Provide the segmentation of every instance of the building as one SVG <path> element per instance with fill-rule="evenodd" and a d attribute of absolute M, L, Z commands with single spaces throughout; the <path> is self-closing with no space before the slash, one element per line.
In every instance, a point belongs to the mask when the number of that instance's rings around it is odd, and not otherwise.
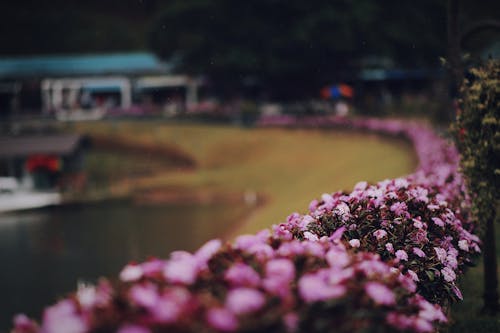
<path fill-rule="evenodd" d="M 18 190 L 29 191 L 58 191 L 73 188 L 80 188 L 84 185 L 85 177 L 83 170 L 83 163 L 85 151 L 89 141 L 81 135 L 67 134 L 45 134 L 39 135 L 5 136 L 0 137 L 0 177 L 11 184 L 15 182 Z"/>
<path fill-rule="evenodd" d="M 102 117 L 109 112 L 113 114 L 141 114 L 149 112 L 164 113 L 190 108 L 197 103 L 197 91 L 202 81 L 183 75 L 173 75 L 169 64 L 162 62 L 152 54 L 144 52 L 126 53 L 62 56 L 49 56 L 0 58 L 0 120 L 28 116 L 56 116 L 62 120 L 94 119 Z"/>

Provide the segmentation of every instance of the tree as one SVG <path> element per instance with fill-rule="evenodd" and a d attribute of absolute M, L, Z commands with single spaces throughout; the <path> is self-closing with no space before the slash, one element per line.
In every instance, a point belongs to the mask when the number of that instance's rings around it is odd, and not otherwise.
<path fill-rule="evenodd" d="M 323 0 L 311 2 L 295 0 L 259 0 L 240 2 L 228 0 L 178 0 L 169 2 L 155 21 L 150 36 L 150 45 L 161 57 L 179 60 L 179 70 L 195 73 L 204 73 L 221 82 L 226 82 L 228 87 L 235 87 L 246 78 L 253 78 L 280 96 L 287 95 L 291 96 L 317 94 L 318 88 L 327 83 L 353 78 L 361 59 L 368 55 L 392 57 L 401 66 L 422 66 L 437 65 L 445 30 L 439 27 L 444 18 L 443 2 L 425 0 L 417 2 L 388 0 L 374 2 L 369 0 L 351 1 L 346 0 L 332 1 Z"/>

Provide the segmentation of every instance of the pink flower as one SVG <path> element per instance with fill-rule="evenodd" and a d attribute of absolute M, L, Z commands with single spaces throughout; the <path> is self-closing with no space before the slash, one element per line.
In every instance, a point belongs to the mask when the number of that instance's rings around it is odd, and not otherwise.
<path fill-rule="evenodd" d="M 416 318 L 414 322 L 414 327 L 417 332 L 422 333 L 430 332 L 434 331 L 434 329 L 431 323 L 428 321 L 422 318 Z"/>
<path fill-rule="evenodd" d="M 452 269 L 456 269 L 458 268 L 458 264 L 456 255 L 452 254 L 448 254 L 448 256 L 446 258 L 446 265 Z"/>
<path fill-rule="evenodd" d="M 284 314 L 283 321 L 287 330 L 287 332 L 293 332 L 297 331 L 298 326 L 299 322 L 299 318 L 298 314 L 294 312 L 290 312 L 285 315 Z"/>
<path fill-rule="evenodd" d="M 407 251 L 401 250 L 397 250 L 395 254 L 398 259 L 402 261 L 406 261 L 408 260 L 408 256 L 406 252 Z"/>
<path fill-rule="evenodd" d="M 409 269 L 407 272 L 407 273 L 413 281 L 418 282 L 420 281 L 417 274 L 412 270 Z"/>
<path fill-rule="evenodd" d="M 244 314 L 256 311 L 260 309 L 264 306 L 265 302 L 265 298 L 263 294 L 255 289 L 247 288 L 238 288 L 229 291 L 226 298 L 226 308 L 230 309 L 234 313 L 238 315 L 240 314 Z"/>
<path fill-rule="evenodd" d="M 454 271 L 451 268 L 447 267 L 443 267 L 445 268 L 441 269 L 441 273 L 443 274 L 443 278 L 444 278 L 446 282 L 452 282 L 456 279 L 456 275 Z"/>
<path fill-rule="evenodd" d="M 247 249 L 246 251 L 251 254 L 255 255 L 259 260 L 263 260 L 271 258 L 274 256 L 274 252 L 273 248 L 269 245 L 264 243 L 257 243 L 259 244 L 255 244 Z"/>
<path fill-rule="evenodd" d="M 439 226 L 443 228 L 444 228 L 445 224 L 443 220 L 437 217 L 433 217 L 431 218 L 434 223 Z"/>
<path fill-rule="evenodd" d="M 298 285 L 299 293 L 302 299 L 309 303 L 325 300 L 339 298 L 343 296 L 347 291 L 346 287 L 342 285 L 328 285 L 325 281 L 324 277 L 319 274 L 309 274 L 304 276 L 299 280 Z"/>
<path fill-rule="evenodd" d="M 235 244 L 235 248 L 243 250 L 246 250 L 253 246 L 257 244 L 262 244 L 262 240 L 258 237 L 255 235 L 242 235 L 237 237 L 234 243 Z"/>
<path fill-rule="evenodd" d="M 190 298 L 190 293 L 185 289 L 181 287 L 175 287 L 169 290 L 168 290 L 162 295 L 158 299 L 154 307 L 150 309 L 154 317 L 158 322 L 163 323 L 173 323 L 178 320 Z"/>
<path fill-rule="evenodd" d="M 131 288 L 129 292 L 130 298 L 134 303 L 142 307 L 149 308 L 154 307 L 157 301 L 158 297 L 158 292 L 156 286 L 149 283 L 145 285 L 136 285 Z"/>
<path fill-rule="evenodd" d="M 76 297 L 80 305 L 85 309 L 89 309 L 95 305 L 97 301 L 97 292 L 95 287 L 93 286 L 79 285 L 76 293 Z"/>
<path fill-rule="evenodd" d="M 399 312 L 392 311 L 387 314 L 386 319 L 387 323 L 388 323 L 399 330 L 403 331 L 406 330 L 412 326 L 413 322 L 412 318 L 403 314 L 397 313 Z"/>
<path fill-rule="evenodd" d="M 368 184 L 366 181 L 360 181 L 362 182 L 358 182 L 354 187 L 354 190 L 357 191 L 363 191 L 367 188 Z"/>
<path fill-rule="evenodd" d="M 407 273 L 406 275 L 399 273 L 398 278 L 398 280 L 402 285 L 405 289 L 412 293 L 413 293 L 416 291 L 417 287 L 414 280 L 412 279 L 412 275 L 411 273 Z M 418 275 L 417 278 L 418 280 Z"/>
<path fill-rule="evenodd" d="M 125 324 L 118 329 L 117 333 L 149 333 L 151 332 L 148 328 L 141 326 L 130 324 Z"/>
<path fill-rule="evenodd" d="M 163 260 L 155 259 L 145 262 L 140 265 L 143 271 L 143 275 L 147 277 L 151 277 L 162 273 L 165 263 Z"/>
<path fill-rule="evenodd" d="M 447 253 L 445 249 L 438 247 L 434 247 L 435 252 L 437 256 L 438 260 L 440 260 L 440 262 L 444 264 L 446 261 Z"/>
<path fill-rule="evenodd" d="M 123 270 L 121 271 L 119 276 L 122 281 L 125 282 L 131 282 L 139 280 L 142 277 L 143 273 L 142 267 L 138 265 L 134 265 L 128 264 L 130 265 L 125 266 Z"/>
<path fill-rule="evenodd" d="M 337 204 L 334 211 L 336 214 L 341 216 L 343 221 L 347 221 L 347 220 L 350 216 L 350 210 L 349 206 L 345 203 L 343 202 L 339 202 L 341 203 Z"/>
<path fill-rule="evenodd" d="M 282 224 L 278 225 L 273 225 L 272 230 L 273 228 L 273 235 L 275 238 L 279 238 L 285 240 L 292 240 L 293 238 L 293 234 L 288 230 L 287 229 L 285 224 Z"/>
<path fill-rule="evenodd" d="M 221 248 L 222 244 L 222 242 L 218 239 L 213 239 L 204 244 L 202 247 L 200 247 L 194 255 L 198 261 L 198 263 L 204 266 L 213 255 Z"/>
<path fill-rule="evenodd" d="M 248 265 L 241 263 L 237 263 L 230 267 L 225 273 L 225 280 L 229 282 L 233 286 L 244 286 L 253 287 L 257 286 L 260 282 L 260 277 L 258 273 L 254 269 Z"/>
<path fill-rule="evenodd" d="M 386 243 L 385 246 L 386 250 L 390 253 L 393 253 L 394 251 L 393 244 L 391 243 Z"/>
<path fill-rule="evenodd" d="M 427 207 L 429 210 L 434 211 L 438 209 L 439 209 L 439 205 L 432 204 L 428 204 Z"/>
<path fill-rule="evenodd" d="M 303 235 L 305 239 L 312 241 L 317 241 L 319 240 L 318 236 L 308 231 L 305 231 Z"/>
<path fill-rule="evenodd" d="M 351 246 L 351 247 L 355 248 L 359 248 L 360 246 L 360 240 L 358 239 L 351 239 L 349 242 L 349 243 Z"/>
<path fill-rule="evenodd" d="M 387 235 L 387 232 L 385 230 L 379 229 L 375 231 L 374 230 L 373 234 L 376 238 L 377 240 L 381 240 L 383 238 Z"/>
<path fill-rule="evenodd" d="M 24 314 L 19 314 L 14 317 L 14 328 L 13 333 L 32 333 L 37 332 L 39 331 L 37 326 L 34 321 L 30 319 Z"/>
<path fill-rule="evenodd" d="M 390 210 L 395 213 L 394 214 L 398 216 L 405 215 L 405 216 L 408 215 L 406 203 L 402 202 L 395 202 L 395 203 L 391 205 Z"/>
<path fill-rule="evenodd" d="M 313 223 L 316 221 L 315 218 L 309 215 L 303 215 L 301 219 L 298 226 L 302 229 L 300 230 L 305 230 L 309 224 Z"/>
<path fill-rule="evenodd" d="M 173 283 L 192 284 L 196 280 L 196 276 L 198 272 L 198 263 L 196 259 L 192 255 L 176 257 L 166 263 L 164 268 L 163 273 L 165 277 L 168 281 Z"/>
<path fill-rule="evenodd" d="M 414 219 L 413 220 L 413 226 L 418 229 L 422 229 L 424 225 L 423 224 L 420 220 Z"/>
<path fill-rule="evenodd" d="M 358 264 L 358 268 L 364 271 L 366 275 L 370 276 L 371 275 L 375 273 L 384 274 L 386 274 L 390 272 L 391 267 L 384 262 L 378 259 L 378 254 L 376 257 L 375 255 L 370 258 L 366 258 Z"/>
<path fill-rule="evenodd" d="M 409 185 L 409 181 L 403 178 L 396 178 L 394 181 L 394 186 L 399 189 L 400 188 L 407 188 Z"/>
<path fill-rule="evenodd" d="M 458 299 L 463 300 L 463 296 L 459 288 L 453 283 L 452 286 L 452 290 L 454 293 L 458 298 Z"/>
<path fill-rule="evenodd" d="M 339 228 L 328 238 L 332 241 L 336 241 L 341 239 L 347 227 L 343 226 Z"/>
<path fill-rule="evenodd" d="M 302 242 L 301 242 L 297 240 L 293 240 L 293 241 L 283 243 L 278 249 L 277 253 L 281 256 L 286 256 L 284 257 L 299 255 L 304 253 L 305 251 Z"/>
<path fill-rule="evenodd" d="M 77 312 L 75 304 L 69 300 L 63 300 L 45 310 L 43 316 L 43 325 L 40 331 L 54 333 L 82 333 L 87 332 L 88 328 L 85 321 Z"/>
<path fill-rule="evenodd" d="M 266 267 L 266 278 L 277 278 L 285 282 L 289 282 L 293 280 L 295 276 L 295 266 L 291 260 L 287 259 L 274 259 L 267 262 Z"/>
<path fill-rule="evenodd" d="M 413 249 L 413 253 L 419 257 L 421 258 L 425 258 L 426 256 L 425 252 L 420 249 L 421 248 L 414 247 Z"/>
<path fill-rule="evenodd" d="M 427 204 L 429 201 L 428 194 L 428 190 L 421 187 L 417 187 L 417 188 L 412 189 L 409 191 L 410 195 L 414 197 L 417 201 L 420 201 Z"/>
<path fill-rule="evenodd" d="M 442 310 L 440 306 L 436 304 L 432 304 L 427 301 L 422 297 L 418 297 L 418 301 L 417 301 L 420 308 L 419 315 L 419 317 L 426 320 L 430 322 L 436 321 L 443 322 L 443 323 L 448 321 Z"/>
<path fill-rule="evenodd" d="M 468 242 L 467 240 L 460 240 L 458 243 L 459 248 L 464 251 L 469 251 L 469 247 Z"/>
<path fill-rule="evenodd" d="M 365 290 L 370 298 L 377 304 L 382 305 L 392 305 L 396 303 L 395 296 L 393 292 L 389 288 L 382 284 L 377 282 L 368 282 L 365 286 Z"/>
<path fill-rule="evenodd" d="M 313 212 L 318 206 L 318 201 L 319 200 L 316 199 L 312 200 L 308 207 L 310 212 Z"/>
<path fill-rule="evenodd" d="M 235 315 L 230 311 L 226 309 L 222 308 L 212 308 L 207 311 L 206 315 L 206 319 L 209 325 L 215 329 L 220 331 L 227 332 L 231 332 L 235 331 L 238 327 L 238 321 Z"/>
<path fill-rule="evenodd" d="M 346 252 L 345 250 L 335 247 L 333 247 L 326 253 L 325 258 L 331 267 L 335 267 L 342 268 L 348 265 L 350 261 L 350 257 L 349 256 Z"/>

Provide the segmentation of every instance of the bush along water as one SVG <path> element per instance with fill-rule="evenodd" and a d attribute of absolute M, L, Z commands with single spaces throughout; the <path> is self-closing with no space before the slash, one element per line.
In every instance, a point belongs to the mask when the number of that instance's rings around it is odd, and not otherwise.
<path fill-rule="evenodd" d="M 54 332 L 109 332 L 132 333 L 161 332 L 397 332 L 435 332 L 448 321 L 443 311 L 452 302 L 462 297 L 456 281 L 480 250 L 474 224 L 468 221 L 468 201 L 457 168 L 458 156 L 454 148 L 423 126 L 401 122 L 370 119 L 306 118 L 298 120 L 287 117 L 262 119 L 260 125 L 301 125 L 345 126 L 396 135 L 403 135 L 413 142 L 420 161 L 417 171 L 409 177 L 383 181 L 373 185 L 361 182 L 349 193 L 339 192 L 325 195 L 311 203 L 308 214 L 291 214 L 286 221 L 254 235 L 242 235 L 229 244 L 211 240 L 194 253 L 181 251 L 173 252 L 168 260 L 155 259 L 139 264 L 130 264 L 123 269 L 117 282 L 102 279 L 96 286 L 86 286 L 45 310 L 40 325 L 21 314 L 15 318 L 13 333 Z"/>

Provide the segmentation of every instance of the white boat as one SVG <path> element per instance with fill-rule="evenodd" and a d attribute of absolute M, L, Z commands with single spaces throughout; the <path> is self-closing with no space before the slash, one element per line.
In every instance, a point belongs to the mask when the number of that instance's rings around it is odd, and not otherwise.
<path fill-rule="evenodd" d="M 0 177 L 0 212 L 6 212 L 38 208 L 60 204 L 62 200 L 61 194 L 56 191 L 39 191 L 27 189 L 20 187 L 16 179 L 11 177 Z"/>

